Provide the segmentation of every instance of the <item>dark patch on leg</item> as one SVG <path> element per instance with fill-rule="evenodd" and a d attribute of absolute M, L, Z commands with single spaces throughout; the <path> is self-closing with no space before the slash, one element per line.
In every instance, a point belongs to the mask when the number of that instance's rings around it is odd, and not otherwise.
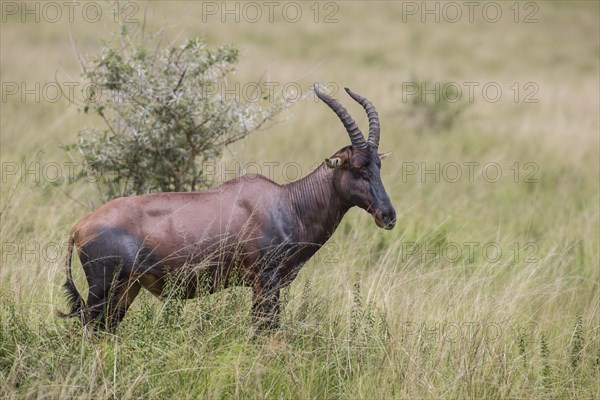
<path fill-rule="evenodd" d="M 132 302 L 136 298 L 142 286 L 136 281 L 130 281 L 126 279 L 120 279 L 114 286 L 112 290 L 114 294 L 111 298 L 111 302 L 108 304 L 108 308 L 106 312 L 107 316 L 107 331 L 114 333 L 118 325 L 123 319 Z"/>
<path fill-rule="evenodd" d="M 290 245 L 283 245 L 275 246 L 262 254 L 260 262 L 260 267 L 254 287 L 252 310 L 253 323 L 256 327 L 258 333 L 265 332 L 270 332 L 279 328 L 280 322 L 280 292 L 282 281 L 282 268 L 288 256 Z"/>
<path fill-rule="evenodd" d="M 271 331 L 278 328 L 280 323 L 279 317 L 280 311 L 280 290 L 284 273 L 283 269 L 296 252 L 298 237 L 288 213 L 282 208 L 276 208 L 265 226 L 259 252 L 259 269 L 254 288 L 252 311 L 253 322 L 258 332 Z"/>
<path fill-rule="evenodd" d="M 96 236 L 80 248 L 79 255 L 88 281 L 89 291 L 87 305 L 88 321 L 94 324 L 96 329 L 113 331 L 124 316 L 129 305 L 123 309 L 119 309 L 119 293 L 123 292 L 124 286 L 131 283 L 135 273 L 143 273 L 145 268 L 150 268 L 154 265 L 151 252 L 145 248 L 140 240 L 122 228 L 104 228 L 99 230 Z"/>

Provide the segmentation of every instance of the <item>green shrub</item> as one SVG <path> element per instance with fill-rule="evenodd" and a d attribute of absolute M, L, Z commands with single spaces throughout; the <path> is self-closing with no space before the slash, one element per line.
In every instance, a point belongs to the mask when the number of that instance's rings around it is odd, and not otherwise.
<path fill-rule="evenodd" d="M 156 37 L 140 41 L 124 27 L 114 41 L 102 44 L 98 54 L 81 62 L 83 77 L 86 82 L 82 108 L 85 113 L 99 116 L 104 123 L 104 128 L 91 127 L 80 130 L 77 143 L 65 146 L 66 150 L 77 150 L 81 155 L 85 166 L 78 178 L 92 177 L 98 184 L 101 194 L 107 198 L 158 191 L 192 191 L 207 187 L 210 183 L 203 174 L 203 165 L 219 159 L 225 147 L 255 132 L 284 108 L 284 102 L 275 100 L 267 106 L 254 98 L 244 101 L 236 96 L 221 96 L 215 88 L 224 88 L 226 76 L 232 72 L 240 54 L 234 47 L 227 46 L 211 49 L 200 39 L 194 38 L 181 45 L 162 48 L 155 46 L 161 39 Z"/>

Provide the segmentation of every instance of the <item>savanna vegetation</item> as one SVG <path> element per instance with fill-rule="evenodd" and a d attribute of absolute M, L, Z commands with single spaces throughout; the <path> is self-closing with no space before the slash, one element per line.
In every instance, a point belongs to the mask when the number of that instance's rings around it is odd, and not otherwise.
<path fill-rule="evenodd" d="M 303 3 L 296 22 L 275 7 L 272 22 L 266 5 L 259 20 L 249 8 L 222 21 L 219 2 L 124 2 L 116 15 L 113 3 L 96 2 L 105 13 L 97 22 L 86 21 L 76 7 L 71 24 L 67 10 L 53 23 L 47 13 L 37 22 L 2 4 L 0 75 L 2 80 L 1 137 L 0 397 L 5 398 L 361 398 L 598 398 L 600 394 L 600 280 L 599 143 L 600 10 L 598 2 L 499 3 L 503 17 L 491 23 L 477 7 L 470 23 L 467 8 L 457 22 L 449 21 L 440 4 L 440 20 L 411 13 L 422 3 L 368 2 Z M 81 129 L 103 129 L 105 121 L 53 93 L 53 82 L 67 82 L 81 97 L 82 81 L 77 55 L 98 54 L 103 42 L 121 28 L 114 18 L 149 33 L 162 30 L 166 48 L 200 36 L 211 49 L 232 43 L 240 52 L 235 74 L 214 92 L 251 100 L 257 83 L 265 89 L 263 101 L 275 103 L 274 93 L 283 93 L 290 104 L 273 125 L 234 143 L 202 170 L 215 184 L 245 171 L 262 173 L 280 183 L 296 180 L 349 141 L 334 113 L 308 93 L 313 82 L 324 82 L 366 131 L 367 120 L 362 109 L 340 90 L 345 85 L 372 100 L 379 110 L 382 127 L 380 150 L 393 152 L 383 163 L 382 177 L 399 217 L 394 231 L 382 231 L 363 210 L 351 209 L 330 241 L 303 269 L 285 294 L 281 330 L 272 336 L 256 337 L 250 321 L 250 290 L 234 288 L 186 302 L 172 298 L 161 302 L 144 292 L 136 301 L 115 335 L 89 336 L 76 320 L 58 320 L 54 312 L 67 309 L 62 290 L 67 234 L 75 222 L 103 203 L 94 174 L 70 183 L 82 169 L 80 154 L 63 148 L 75 142 Z M 78 260 L 73 265 L 78 289 L 85 294 L 87 286 Z"/>

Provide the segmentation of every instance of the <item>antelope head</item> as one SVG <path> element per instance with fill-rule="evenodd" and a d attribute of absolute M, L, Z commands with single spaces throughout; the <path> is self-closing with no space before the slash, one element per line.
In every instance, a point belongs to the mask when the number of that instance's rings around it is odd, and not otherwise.
<path fill-rule="evenodd" d="M 334 170 L 333 180 L 335 189 L 338 195 L 349 207 L 358 206 L 371 214 L 379 228 L 392 229 L 396 222 L 396 214 L 381 179 L 381 162 L 389 153 L 379 154 L 378 150 L 380 134 L 380 127 L 378 114 L 372 103 L 367 99 L 345 88 L 346 92 L 366 110 L 369 122 L 369 135 L 366 141 L 359 128 L 346 109 L 336 100 L 320 91 L 316 83 L 313 88 L 317 96 L 331 108 L 341 120 L 351 140 L 351 145 L 343 148 L 325 160 L 328 167 Z"/>

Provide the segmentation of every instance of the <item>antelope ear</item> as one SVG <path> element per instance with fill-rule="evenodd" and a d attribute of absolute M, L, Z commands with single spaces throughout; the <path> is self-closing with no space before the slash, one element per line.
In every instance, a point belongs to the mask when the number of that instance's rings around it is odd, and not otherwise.
<path fill-rule="evenodd" d="M 382 160 L 388 157 L 391 153 L 391 151 L 389 152 L 378 154 L 380 160 Z"/>
<path fill-rule="evenodd" d="M 330 158 L 326 158 L 325 161 L 328 167 L 331 168 L 337 168 L 341 166 L 342 164 L 342 159 L 339 157 L 334 157 Z"/>

